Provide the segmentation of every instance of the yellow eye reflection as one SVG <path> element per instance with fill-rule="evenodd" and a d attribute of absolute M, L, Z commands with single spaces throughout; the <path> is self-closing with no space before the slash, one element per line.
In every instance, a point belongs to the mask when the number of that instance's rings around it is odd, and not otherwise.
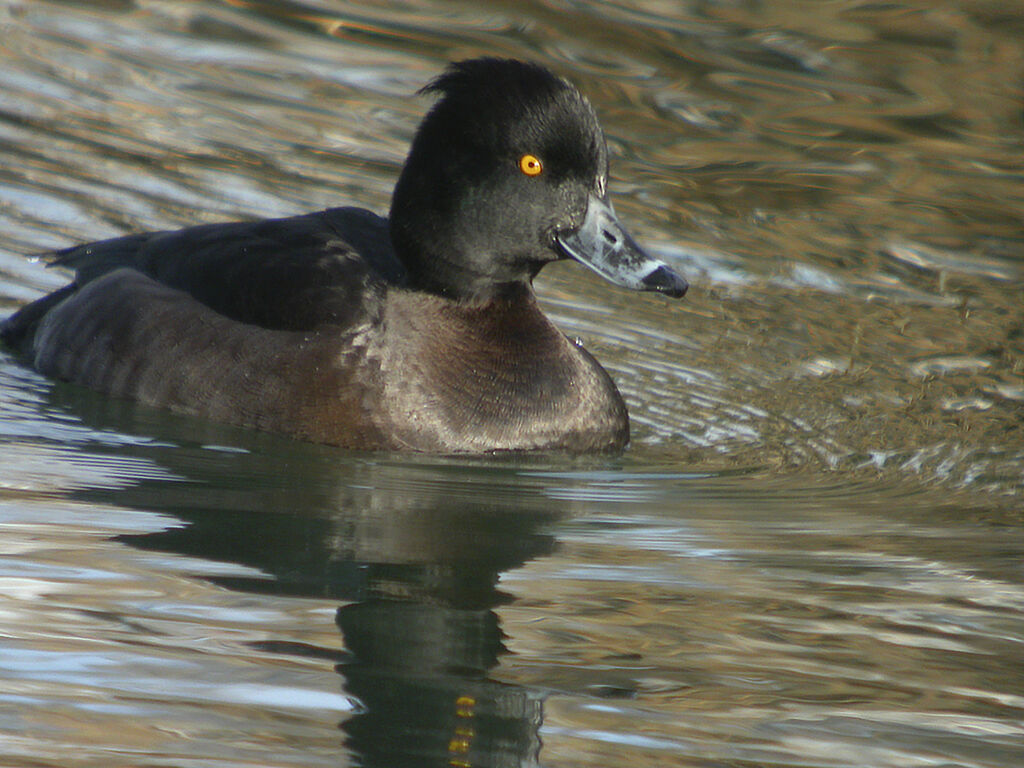
<path fill-rule="evenodd" d="M 524 154 L 519 161 L 519 168 L 526 176 L 537 176 L 542 172 L 543 168 L 541 160 L 533 154 Z"/>

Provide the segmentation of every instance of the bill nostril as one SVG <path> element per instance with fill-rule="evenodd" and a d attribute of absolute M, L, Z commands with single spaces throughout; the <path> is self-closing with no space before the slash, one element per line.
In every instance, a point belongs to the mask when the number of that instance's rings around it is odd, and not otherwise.
<path fill-rule="evenodd" d="M 619 241 L 617 236 L 612 232 L 607 230 L 603 230 L 602 233 L 604 238 L 609 244 L 614 246 L 617 245 Z"/>

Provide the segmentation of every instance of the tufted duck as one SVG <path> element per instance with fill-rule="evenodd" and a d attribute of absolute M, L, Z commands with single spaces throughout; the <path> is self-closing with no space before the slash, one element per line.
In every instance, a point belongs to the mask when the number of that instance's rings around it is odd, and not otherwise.
<path fill-rule="evenodd" d="M 0 326 L 0 336 L 43 373 L 147 404 L 354 449 L 455 453 L 524 450 L 596 451 L 621 449 L 630 437 L 626 407 L 610 377 L 591 355 L 560 333 L 538 307 L 530 282 L 546 263 L 569 256 L 618 285 L 681 297 L 688 286 L 680 276 L 640 248 L 618 222 L 606 194 L 608 159 L 605 141 L 591 105 L 572 85 L 538 65 L 511 60 L 479 59 L 455 63 L 422 90 L 440 97 L 421 123 L 394 192 L 388 220 L 359 208 L 336 208 L 291 218 L 195 226 L 177 231 L 143 233 L 69 248 L 53 254 L 53 263 L 76 270 L 75 282 L 20 309 Z"/>

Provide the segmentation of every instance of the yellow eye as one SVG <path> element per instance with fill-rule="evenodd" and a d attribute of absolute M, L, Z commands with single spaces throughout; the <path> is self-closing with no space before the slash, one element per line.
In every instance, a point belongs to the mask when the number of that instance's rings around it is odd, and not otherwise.
<path fill-rule="evenodd" d="M 542 164 L 539 158 L 531 154 L 524 154 L 519 161 L 519 168 L 526 176 L 537 176 L 542 172 L 543 168 Z"/>

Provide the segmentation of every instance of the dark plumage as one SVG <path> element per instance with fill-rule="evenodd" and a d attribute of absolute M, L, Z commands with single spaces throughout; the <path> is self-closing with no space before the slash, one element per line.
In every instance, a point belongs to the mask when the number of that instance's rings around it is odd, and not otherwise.
<path fill-rule="evenodd" d="M 76 271 L 75 282 L 21 309 L 0 326 L 0 336 L 40 371 L 105 392 L 205 417 L 352 448 L 449 452 L 544 449 L 580 452 L 621 448 L 628 440 L 628 419 L 622 399 L 606 373 L 587 352 L 569 342 L 538 309 L 530 282 L 545 263 L 570 256 L 623 286 L 682 296 L 686 281 L 639 249 L 617 221 L 606 197 L 608 151 L 591 106 L 571 85 L 539 66 L 510 60 L 478 59 L 455 64 L 423 90 L 440 96 L 417 132 L 393 196 L 389 220 L 357 208 L 340 208 L 284 219 L 210 225 L 117 238 L 58 251 L 52 261 Z"/>

